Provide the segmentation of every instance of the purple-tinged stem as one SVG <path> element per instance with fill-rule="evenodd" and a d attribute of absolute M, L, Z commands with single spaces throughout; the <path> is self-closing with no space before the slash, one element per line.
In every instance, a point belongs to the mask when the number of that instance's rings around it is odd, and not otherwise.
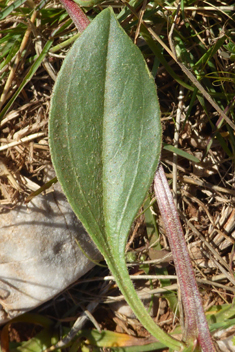
<path fill-rule="evenodd" d="M 60 0 L 62 4 L 65 8 L 75 25 L 79 32 L 82 32 L 88 26 L 90 22 L 89 20 L 77 3 L 71 0 Z"/>
<path fill-rule="evenodd" d="M 198 340 L 203 351 L 204 352 L 215 352 L 216 350 L 212 341 L 202 304 L 193 269 L 189 255 L 183 232 L 173 198 L 162 165 L 160 165 L 155 175 L 154 182 L 154 189 L 159 208 L 165 225 L 166 234 L 168 238 L 174 261 L 183 303 L 185 318 L 185 336 L 187 344 L 191 344 Z"/>

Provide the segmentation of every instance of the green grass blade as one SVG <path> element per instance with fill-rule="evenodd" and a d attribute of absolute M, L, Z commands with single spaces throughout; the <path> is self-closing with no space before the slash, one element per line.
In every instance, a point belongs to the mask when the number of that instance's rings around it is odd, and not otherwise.
<path fill-rule="evenodd" d="M 148 33 L 147 29 L 142 26 L 141 29 L 141 34 L 152 51 L 161 63 L 165 68 L 168 73 L 181 85 L 191 91 L 195 90 L 194 89 L 193 87 L 183 81 L 174 71 L 170 66 L 164 57 L 164 55 L 162 54 L 160 49 L 153 39 L 149 32 Z"/>
<path fill-rule="evenodd" d="M 0 122 L 4 116 L 9 109 L 12 105 L 24 87 L 30 80 L 37 70 L 41 64 L 43 60 L 47 54 L 53 42 L 53 40 L 48 40 L 43 49 L 41 53 L 37 59 L 31 67 L 26 75 L 22 81 L 19 87 L 7 104 L 5 106 L 1 112 L 0 115 Z"/>
<path fill-rule="evenodd" d="M 0 16 L 0 20 L 3 20 L 4 19 L 9 15 L 16 9 L 25 3 L 28 0 L 17 0 L 15 1 L 2 11 L 1 10 Z"/>
<path fill-rule="evenodd" d="M 163 148 L 166 150 L 171 151 L 171 152 L 183 157 L 193 162 L 198 163 L 200 162 L 200 160 L 194 156 L 182 150 L 171 145 L 166 145 L 168 144 L 163 143 Z"/>
<path fill-rule="evenodd" d="M 226 36 L 222 36 L 222 37 L 218 39 L 214 46 L 211 47 L 197 62 L 194 66 L 193 68 L 195 69 L 199 69 L 201 67 L 203 70 L 204 68 L 204 67 L 208 62 L 215 54 L 221 47 L 223 44 L 226 38 Z"/>

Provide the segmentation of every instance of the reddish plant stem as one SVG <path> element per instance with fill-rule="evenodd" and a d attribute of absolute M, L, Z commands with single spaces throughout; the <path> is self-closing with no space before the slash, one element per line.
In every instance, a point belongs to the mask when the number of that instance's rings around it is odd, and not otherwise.
<path fill-rule="evenodd" d="M 199 341 L 200 345 L 204 352 L 215 352 L 216 350 L 212 341 L 202 304 L 193 269 L 189 255 L 183 232 L 173 198 L 162 165 L 160 165 L 156 173 L 154 180 L 154 189 L 159 208 L 162 216 L 173 257 L 177 274 L 184 309 L 186 330 L 185 333 L 186 343 L 192 344 L 195 340 Z"/>
<path fill-rule="evenodd" d="M 79 6 L 78 4 L 71 0 L 60 0 L 62 4 L 65 8 L 69 15 L 70 16 L 79 32 L 81 32 L 89 25 L 90 21 Z"/>

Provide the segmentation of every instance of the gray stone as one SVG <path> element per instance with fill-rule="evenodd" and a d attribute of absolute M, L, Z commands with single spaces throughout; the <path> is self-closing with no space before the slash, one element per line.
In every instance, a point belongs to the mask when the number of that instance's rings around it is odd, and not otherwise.
<path fill-rule="evenodd" d="M 36 197 L 28 204 L 20 204 L 13 209 L 0 214 L 0 324 L 39 305 L 53 297 L 91 269 L 94 265 L 81 251 L 75 239 L 77 239 L 86 253 L 94 260 L 100 260 L 101 256 L 93 243 L 74 214 L 61 190 L 59 183 L 54 185 L 54 191 L 46 195 L 40 195 Z"/>

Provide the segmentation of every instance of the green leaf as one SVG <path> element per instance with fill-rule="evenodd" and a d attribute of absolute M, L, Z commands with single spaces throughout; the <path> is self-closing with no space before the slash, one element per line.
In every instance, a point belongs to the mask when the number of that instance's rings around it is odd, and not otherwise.
<path fill-rule="evenodd" d="M 8 350 L 12 352 L 18 352 L 16 351 L 25 352 L 40 352 L 58 341 L 58 336 L 55 340 L 55 333 L 52 328 L 53 322 L 49 319 L 44 316 L 38 314 L 32 313 L 27 313 L 13 319 L 4 326 L 1 332 L 1 343 L 0 352 Z M 26 342 L 18 343 L 18 347 L 14 348 L 15 343 L 9 343 L 9 334 L 8 330 L 10 325 L 16 323 L 26 323 L 24 322 L 32 324 L 41 325 L 44 329 L 38 334 L 33 338 Z"/>
<path fill-rule="evenodd" d="M 94 240 L 103 255 L 109 254 L 110 246 L 114 246 L 118 258 L 118 252 L 122 253 L 130 226 L 143 200 L 151 182 L 159 161 L 161 146 L 161 133 L 160 114 L 155 85 L 139 50 L 131 41 L 119 25 L 110 9 L 100 13 L 75 43 L 65 60 L 56 83 L 52 100 L 49 129 L 52 158 L 58 178 L 74 210 L 91 236 L 95 236 Z"/>
<path fill-rule="evenodd" d="M 198 61 L 194 66 L 194 70 L 199 68 L 201 66 L 204 68 L 207 63 L 216 53 L 221 47 L 223 44 L 226 38 L 226 36 L 222 36 L 222 37 L 218 39 L 214 45 L 209 48 L 205 53 Z"/>
<path fill-rule="evenodd" d="M 53 330 L 48 329 L 44 329 L 34 337 L 26 342 L 22 342 L 17 348 L 11 349 L 11 352 L 41 352 L 48 348 L 52 345 L 56 343 L 58 341 L 58 337 Z"/>
<path fill-rule="evenodd" d="M 81 6 L 84 7 L 89 7 L 94 6 L 104 1 L 102 0 L 73 0 Z"/>
<path fill-rule="evenodd" d="M 159 162 L 161 147 L 161 135 L 160 112 L 154 81 L 139 50 L 132 42 L 120 26 L 110 7 L 100 13 L 75 42 L 64 62 L 55 86 L 52 100 L 49 127 L 49 136 L 52 158 L 58 179 L 74 211 L 103 255 L 127 301 L 143 324 L 162 342 L 177 350 L 181 348 L 182 344 L 161 331 L 147 314 L 132 285 L 126 268 L 124 252 L 128 232 L 136 214 L 143 201 Z"/>

